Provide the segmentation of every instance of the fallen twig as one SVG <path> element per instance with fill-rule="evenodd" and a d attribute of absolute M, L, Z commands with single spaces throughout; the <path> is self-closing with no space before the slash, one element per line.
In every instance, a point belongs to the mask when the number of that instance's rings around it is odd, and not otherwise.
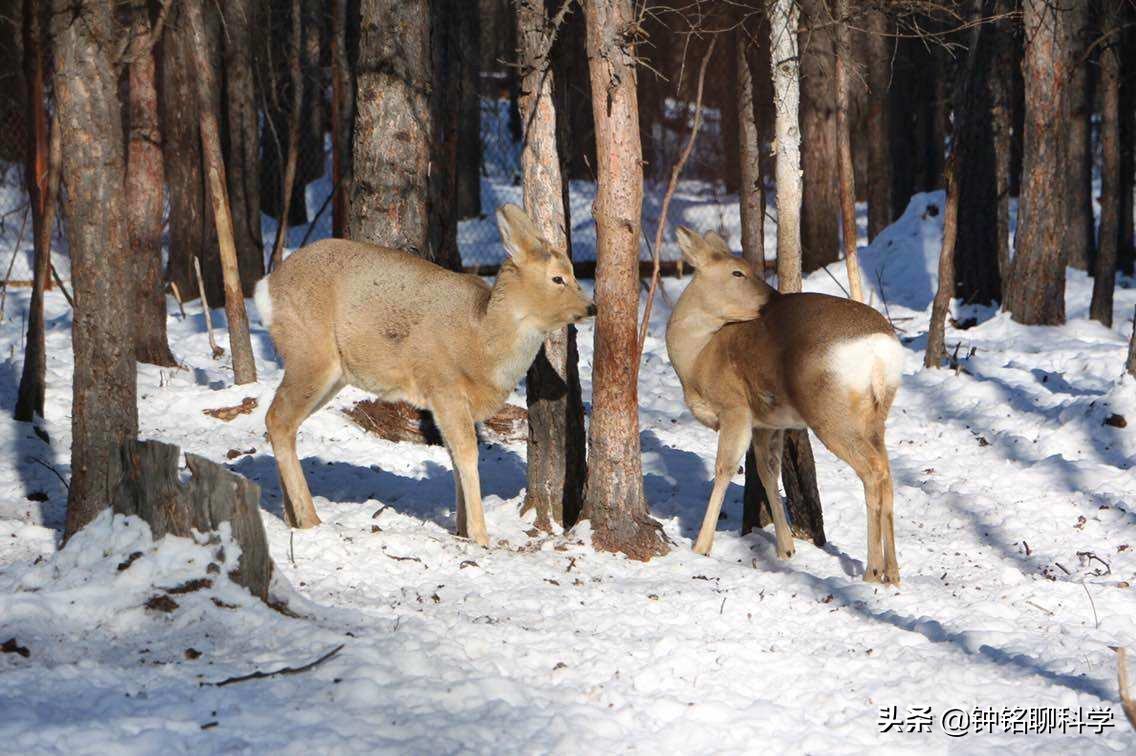
<path fill-rule="evenodd" d="M 649 321 L 659 280 L 661 247 L 670 204 L 677 187 L 678 179 L 691 153 L 702 123 L 702 102 L 705 73 L 717 41 L 716 35 L 711 40 L 700 66 L 696 96 L 694 121 L 689 139 L 678 160 L 672 168 L 670 179 L 663 200 L 656 230 L 655 242 L 652 251 L 653 269 L 638 338 L 638 348 L 635 359 L 635 371 L 637 377 L 642 358 Z"/>
<path fill-rule="evenodd" d="M 74 309 L 74 301 L 73 297 L 68 290 L 64 282 L 60 276 L 52 261 L 50 264 L 50 268 L 53 279 L 68 303 Z"/>
<path fill-rule="evenodd" d="M 260 679 L 301 673 L 312 669 L 337 655 L 344 645 L 340 644 L 327 653 L 315 660 L 299 667 L 286 667 L 268 672 L 258 671 L 248 674 L 230 678 L 214 683 L 205 683 L 203 684 L 219 687 L 255 679 Z"/>
<path fill-rule="evenodd" d="M 213 332 L 210 308 L 206 296 L 199 258 L 194 256 L 194 265 L 207 331 L 209 344 L 211 349 L 213 359 L 218 359 L 223 355 L 224 351 L 216 344 Z"/>

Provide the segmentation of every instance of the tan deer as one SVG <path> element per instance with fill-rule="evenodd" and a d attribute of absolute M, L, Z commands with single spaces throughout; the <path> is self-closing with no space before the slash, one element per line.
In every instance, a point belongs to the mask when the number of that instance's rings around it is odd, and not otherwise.
<path fill-rule="evenodd" d="M 410 254 L 360 242 L 328 238 L 298 251 L 256 286 L 255 303 L 284 362 L 285 374 L 267 414 L 266 424 L 280 473 L 287 515 L 293 525 L 308 528 L 320 524 L 296 451 L 296 433 L 302 422 L 349 384 L 389 401 L 404 401 L 432 413 L 453 461 L 458 532 L 488 546 L 478 473 L 477 439 L 474 424 L 496 414 L 534 359 L 548 333 L 595 314 L 595 306 L 581 289 L 565 251 L 552 249 L 523 210 L 508 204 L 497 211 L 497 220 L 507 257 L 492 288 L 477 276 L 453 272 Z"/>
<path fill-rule="evenodd" d="M 828 449 L 851 466 L 863 483 L 867 507 L 868 553 L 865 581 L 898 583 L 900 579 L 893 532 L 893 487 L 884 439 L 886 420 L 899 383 L 904 354 L 890 324 L 875 309 L 850 300 L 813 293 L 782 294 L 773 289 L 742 260 L 731 255 L 726 242 L 714 232 L 703 237 L 680 226 L 676 235 L 685 258 L 697 271 L 676 304 L 668 322 L 666 338 L 669 356 L 683 387 L 685 401 L 699 422 L 719 431 L 714 481 L 709 503 L 694 550 L 704 555 L 710 552 L 725 492 L 747 448 L 752 444 L 758 473 L 772 509 L 778 557 L 787 559 L 795 553 L 785 510 L 778 493 L 784 430 L 810 428 Z"/>

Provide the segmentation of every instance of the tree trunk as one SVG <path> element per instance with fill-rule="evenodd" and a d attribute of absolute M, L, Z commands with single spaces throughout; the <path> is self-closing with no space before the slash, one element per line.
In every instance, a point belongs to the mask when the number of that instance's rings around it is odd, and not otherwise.
<path fill-rule="evenodd" d="M 260 114 L 254 72 L 255 31 L 260 23 L 256 0 L 230 0 L 223 6 L 225 27 L 224 40 L 226 102 L 227 106 L 227 156 L 228 188 L 231 202 L 242 290 L 246 296 L 251 296 L 256 283 L 265 273 L 264 249 L 261 228 L 260 187 L 259 182 Z"/>
<path fill-rule="evenodd" d="M 163 33 L 160 45 L 162 84 L 158 92 L 161 115 L 162 151 L 169 202 L 169 250 L 166 279 L 177 288 L 183 300 L 195 299 L 198 288 L 193 259 L 199 258 L 202 264 L 207 301 L 210 308 L 223 304 L 223 289 L 218 262 L 214 220 L 208 205 L 203 171 L 199 121 L 191 115 L 198 112 L 197 75 L 183 4 L 175 2 L 167 21 L 168 29 Z"/>
<path fill-rule="evenodd" d="M 291 0 L 291 39 L 289 65 L 291 88 L 291 109 L 288 124 L 287 152 L 280 193 L 282 204 L 269 269 L 276 270 L 282 262 L 288 228 L 293 216 L 292 206 L 296 198 L 295 188 L 300 147 L 302 110 L 304 101 L 303 52 L 303 17 L 300 0 Z M 302 218 L 307 220 L 306 209 Z"/>
<path fill-rule="evenodd" d="M 432 84 L 429 0 L 361 0 L 361 34 L 357 68 L 357 92 L 349 230 L 351 238 L 413 252 L 427 259 L 434 259 L 429 245 L 429 180 L 431 133 L 429 92 Z"/>
<path fill-rule="evenodd" d="M 946 178 L 949 191 L 953 181 L 958 207 L 953 211 L 966 222 L 956 226 L 957 240 L 953 251 L 952 279 L 948 280 L 948 307 L 950 295 L 964 302 L 988 305 L 1002 299 L 1001 280 L 999 269 L 999 212 L 997 162 L 994 140 L 989 82 L 996 30 L 981 23 L 981 19 L 995 14 L 995 0 L 976 0 L 971 20 L 976 24 L 971 31 L 970 46 L 963 69 L 959 71 L 953 110 L 954 130 L 951 147 L 958 155 L 945 172 L 954 172 Z"/>
<path fill-rule="evenodd" d="M 1136 377 L 1136 309 L 1134 309 L 1133 318 L 1133 329 L 1130 337 L 1130 341 L 1126 363 L 1126 372 L 1135 379 Z"/>
<path fill-rule="evenodd" d="M 109 505 L 121 474 L 120 445 L 137 434 L 136 387 L 131 297 L 122 296 L 123 287 L 131 280 L 126 212 L 124 143 L 112 40 L 119 38 L 110 0 L 53 0 L 52 27 L 54 43 L 56 113 L 61 125 L 62 176 L 68 199 L 63 205 L 63 220 L 71 256 L 75 306 L 73 316 L 74 377 L 72 415 L 72 467 L 64 539 L 68 538 Z"/>
<path fill-rule="evenodd" d="M 461 93 L 457 159 L 457 211 L 459 219 L 478 218 L 481 214 L 480 180 L 481 176 L 481 141 L 480 130 L 481 108 L 479 87 L 480 83 L 480 16 L 476 3 L 460 2 L 458 23 L 459 49 L 459 60 L 461 72 Z"/>
<path fill-rule="evenodd" d="M 778 246 L 777 267 L 780 291 L 796 292 L 801 290 L 801 242 L 800 211 L 803 193 L 800 165 L 800 146 L 801 132 L 798 126 L 800 67 L 798 52 L 798 8 L 795 0 L 776 0 L 769 8 L 771 44 L 771 63 L 775 114 L 776 172 L 778 223 Z M 786 431 L 782 468 L 782 480 L 786 493 L 786 502 L 794 536 L 810 539 L 818 548 L 826 543 L 822 510 L 816 482 L 815 464 L 807 431 Z M 757 478 L 752 453 L 747 453 L 743 502 L 743 533 L 752 525 L 762 526 L 769 521 L 761 515 L 770 505 Z"/>
<path fill-rule="evenodd" d="M 996 218 L 996 249 L 1000 290 L 1004 292 L 1010 268 L 1010 199 L 1013 158 L 1014 103 L 1013 84 L 1019 63 L 1013 36 L 1013 26 L 1010 19 L 1002 18 L 994 23 L 991 30 L 993 51 L 992 70 L 988 80 L 991 100 L 991 139 L 995 162 Z M 995 0 L 995 16 L 1003 16 L 1012 11 L 1015 4 L 1013 0 Z"/>
<path fill-rule="evenodd" d="M 552 521 L 570 528 L 581 510 L 586 468 L 583 408 L 578 374 L 575 327 L 569 326 L 549 336 L 526 377 L 526 397 L 528 408 L 528 480 L 523 510 L 535 509 L 537 526 L 547 530 Z M 564 198 L 565 186 L 557 140 L 557 115 L 554 99 L 554 77 L 548 55 L 552 41 L 543 0 L 516 0 L 519 62 L 522 74 L 520 110 L 526 129 L 521 157 L 524 180 L 525 208 L 543 236 L 555 248 L 571 251 Z"/>
<path fill-rule="evenodd" d="M 1055 188 L 1064 186 L 1068 170 L 1068 133 L 1064 122 L 1072 62 L 1070 38 L 1072 33 L 1071 11 L 1057 7 L 1048 0 L 1025 0 L 1023 17 L 1026 37 L 1023 70 L 1026 103 L 1022 191 L 1020 200 L 1015 252 L 1005 306 L 1015 320 L 1025 324 L 1062 324 L 1065 320 L 1065 264 L 1064 232 L 1067 221 L 1066 200 Z"/>
<path fill-rule="evenodd" d="M 222 523 L 228 523 L 229 536 L 239 547 L 239 557 L 229 571 L 230 578 L 262 600 L 267 601 L 273 568 L 259 507 L 260 489 L 258 485 L 237 474 L 194 454 L 185 454 L 190 477 L 183 484 L 180 471 L 181 452 L 178 447 L 160 442 L 127 440 L 119 449 L 120 478 L 113 487 L 113 499 L 109 501 L 116 513 L 137 516 L 147 522 L 155 542 L 168 534 L 187 538 L 208 535 L 217 542 Z M 218 561 L 224 563 L 229 555 L 222 548 L 216 552 Z"/>
<path fill-rule="evenodd" d="M 1095 262 L 1095 276 L 1089 316 L 1110 328 L 1113 323 L 1113 297 L 1115 285 L 1120 229 L 1120 127 L 1121 41 L 1118 36 L 1105 40 L 1100 55 L 1101 114 L 1100 119 L 1101 175 L 1101 211 L 1099 253 Z M 1101 28 L 1105 30 L 1120 28 L 1123 21 L 1123 0 L 1102 0 Z"/>
<path fill-rule="evenodd" d="M 1093 191 L 1092 183 L 1093 171 L 1092 122 L 1094 98 L 1093 67 L 1087 59 L 1093 31 L 1091 24 L 1088 0 L 1065 0 L 1058 6 L 1067 10 L 1070 26 L 1070 66 L 1068 87 L 1067 118 L 1064 128 L 1068 141 L 1069 168 L 1064 177 L 1064 189 L 1054 192 L 1062 196 L 1066 203 L 1067 222 L 1064 245 L 1069 265 L 1079 270 L 1092 271 L 1095 257 L 1095 224 L 1092 199 Z"/>
<path fill-rule="evenodd" d="M 36 415 L 43 416 L 46 386 L 46 360 L 44 294 L 49 282 L 51 239 L 54 220 L 61 157 L 58 118 L 53 119 L 50 136 L 46 133 L 45 82 L 45 51 L 47 36 L 43 31 L 43 18 L 34 4 L 25 2 L 23 20 L 23 51 L 27 101 L 25 111 L 30 118 L 27 170 L 27 185 L 33 220 L 34 263 L 32 296 L 29 306 L 23 368 L 19 385 L 14 417 L 17 421 L 32 422 Z"/>
<path fill-rule="evenodd" d="M 1136 271 L 1136 236 L 1134 232 L 1134 183 L 1136 179 L 1136 54 L 1136 32 L 1129 26 L 1127 32 L 1121 35 L 1122 53 L 1122 75 L 1120 97 L 1120 229 L 1118 248 L 1118 268 L 1131 276 Z M 1126 24 L 1132 22 L 1134 10 L 1126 3 L 1124 10 Z"/>
<path fill-rule="evenodd" d="M 893 221 L 892 176 L 892 163 L 889 138 L 890 134 L 889 90 L 892 72 L 893 41 L 887 36 L 888 28 L 886 15 L 880 9 L 868 9 L 867 32 L 864 36 L 866 45 L 868 88 L 866 133 L 868 157 L 867 183 L 868 223 L 868 240 L 872 240 Z"/>
<path fill-rule="evenodd" d="M 637 110 L 634 46 L 625 34 L 635 19 L 631 0 L 586 0 L 587 48 L 592 89 L 597 152 L 598 186 L 593 210 L 597 229 L 597 259 L 595 297 L 597 308 L 593 370 L 593 396 L 585 508 L 592 521 L 594 546 L 599 550 L 617 551 L 643 561 L 668 550 L 660 526 L 650 516 L 643 489 L 639 432 L 636 368 L 629 356 L 637 353 L 638 262 L 643 192 L 643 174 Z"/>
<path fill-rule="evenodd" d="M 555 76 L 565 85 L 562 90 L 566 91 L 564 113 L 568 123 L 567 133 L 569 137 L 566 147 L 566 161 L 569 179 L 594 181 L 596 161 L 595 128 L 592 107 L 591 81 L 586 53 L 586 21 L 583 13 L 571 13 L 566 16 L 559 34 L 554 57 Z"/>
<path fill-rule="evenodd" d="M 134 299 L 135 303 L 134 348 L 136 361 L 168 367 L 178 365 L 168 345 L 166 299 L 162 277 L 163 217 L 163 164 L 156 82 L 156 66 L 152 35 L 162 30 L 152 30 L 146 12 L 146 5 L 142 3 L 133 8 L 134 18 L 128 75 L 128 110 L 126 199 L 131 261 L 134 268 Z"/>
<path fill-rule="evenodd" d="M 306 204 L 306 186 L 323 177 L 326 171 L 324 132 L 324 86 L 321 62 L 321 54 L 325 19 L 324 0 L 303 0 L 302 13 L 303 38 L 302 49 L 303 85 L 303 117 L 299 153 L 302 157 L 297 167 L 296 188 L 292 202 L 302 202 L 305 222 L 309 221 Z"/>
<path fill-rule="evenodd" d="M 457 201 L 459 158 L 459 117 L 461 113 L 461 87 L 462 83 L 458 25 L 464 0 L 430 0 L 431 49 L 433 85 L 430 92 L 431 150 L 429 177 L 429 234 L 432 259 L 447 268 L 460 271 L 462 266 L 457 240 Z"/>
<path fill-rule="evenodd" d="M 823 0 L 800 0 L 802 20 L 808 31 L 800 46 L 800 126 L 802 138 L 803 199 L 801 220 L 802 268 L 804 273 L 809 273 L 839 259 L 840 202 L 836 129 L 836 106 L 833 86 L 834 50 L 834 30 Z"/>
<path fill-rule="evenodd" d="M 235 380 L 238 385 L 256 382 L 256 371 L 238 266 L 237 255 L 226 187 L 226 181 L 217 118 L 210 106 L 216 97 L 217 85 L 207 58 L 208 43 L 206 39 L 201 0 L 186 0 L 185 7 L 197 71 L 199 124 L 203 154 L 213 212 L 216 221 L 225 298 L 225 306 Z"/>
<path fill-rule="evenodd" d="M 331 122 L 333 158 L 333 176 L 332 233 L 334 237 L 343 238 L 347 236 L 348 216 L 348 201 L 351 184 L 351 135 L 353 131 L 355 84 L 348 53 L 347 29 L 350 20 L 348 16 L 348 0 L 333 0 L 331 39 L 332 81 Z"/>
<path fill-rule="evenodd" d="M 837 112 L 836 117 L 840 209 L 843 249 L 849 281 L 849 297 L 858 302 L 864 302 L 864 297 L 859 264 L 857 255 L 856 194 L 849 119 L 849 96 L 847 67 L 851 58 L 850 31 L 848 27 L 849 0 L 835 0 L 836 16 L 835 22 L 836 46 L 834 66 L 834 81 Z"/>
<path fill-rule="evenodd" d="M 738 136 L 740 177 L 739 207 L 741 228 L 742 255 L 757 275 L 764 277 L 764 230 L 765 196 L 760 161 L 760 137 L 755 111 L 754 83 L 748 60 L 748 41 L 744 27 L 735 31 L 736 55 L 736 91 L 739 132 Z"/>

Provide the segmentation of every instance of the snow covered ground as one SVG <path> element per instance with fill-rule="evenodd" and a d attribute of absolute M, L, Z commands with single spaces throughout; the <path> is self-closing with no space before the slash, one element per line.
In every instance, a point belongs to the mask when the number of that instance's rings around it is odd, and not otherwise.
<path fill-rule="evenodd" d="M 348 389 L 301 428 L 299 448 L 323 526 L 293 533 L 284 526 L 274 460 L 264 436 L 264 413 L 282 373 L 264 329 L 253 321 L 260 383 L 234 387 L 227 359 L 211 360 L 199 304 L 191 303 L 183 319 L 171 301 L 170 340 L 184 369 L 139 368 L 140 433 L 224 463 L 263 486 L 263 517 L 280 579 L 277 588 L 301 617 L 281 615 L 207 569 L 210 551 L 183 538 L 153 543 L 143 523 L 105 516 L 59 550 L 64 508 L 69 467 L 71 373 L 69 308 L 57 291 L 48 295 L 48 446 L 29 427 L 9 420 L 20 372 L 27 291 L 10 291 L 0 347 L 0 638 L 28 651 L 0 653 L 0 753 L 286 752 L 710 752 L 835 753 L 931 751 L 1062 753 L 1133 752 L 1136 738 L 1119 711 L 1114 646 L 1136 647 L 1136 381 L 1121 379 L 1136 282 L 1122 279 L 1113 331 L 1086 319 L 1092 281 L 1076 271 L 1068 274 L 1068 326 L 1028 329 L 987 308 L 956 308 L 956 318 L 977 324 L 948 330 L 948 347 L 960 344 L 961 371 L 921 369 L 941 228 L 942 194 L 916 195 L 906 215 L 861 254 L 874 304 L 893 318 L 910 352 L 887 436 L 896 483 L 896 531 L 903 582 L 898 590 L 862 583 L 866 534 L 862 490 L 853 473 L 814 441 L 829 546 L 799 545 L 793 561 L 776 560 L 771 531 L 739 536 L 742 477 L 731 485 L 712 558 L 689 551 L 708 498 L 715 437 L 687 412 L 662 339 L 668 303 L 658 300 L 641 378 L 641 423 L 646 492 L 675 549 L 646 565 L 592 550 L 586 525 L 568 534 L 539 535 L 518 512 L 525 483 L 525 446 L 482 445 L 481 468 L 492 546 L 485 550 L 453 536 L 452 481 L 445 450 L 389 443 L 364 433 L 342 414 L 362 394 Z M 1009 734 L 1050 711 L 1110 725 L 1065 728 L 1066 734 Z M 309 671 L 217 687 L 228 677 L 310 663 L 341 645 L 338 653 Z M 204 576 L 213 587 L 171 595 L 178 607 L 168 613 L 145 607 L 150 598 Z M 252 396 L 260 408 L 227 424 L 201 413 Z M 585 401 L 591 396 L 592 329 L 584 325 L 579 341 Z M 955 708 L 971 717 L 970 735 L 948 737 L 940 716 Z M 842 269 L 810 276 L 805 288 L 836 293 Z M 975 731 L 986 710 L 1014 719 Z M 880 732 L 892 706 L 906 725 Z M 921 732 L 922 707 L 931 707 L 931 732 Z M 1126 429 L 1104 424 L 1115 413 L 1127 418 Z M 666 280 L 672 301 L 683 283 Z"/>

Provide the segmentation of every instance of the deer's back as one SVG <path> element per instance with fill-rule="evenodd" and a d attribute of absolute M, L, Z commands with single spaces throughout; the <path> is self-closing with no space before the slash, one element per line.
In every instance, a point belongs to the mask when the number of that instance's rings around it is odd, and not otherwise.
<path fill-rule="evenodd" d="M 719 406 L 740 401 L 748 403 L 759 424 L 774 427 L 801 427 L 815 424 L 822 414 L 840 411 L 841 401 L 858 401 L 855 394 L 871 394 L 877 362 L 883 359 L 888 378 L 898 370 L 897 355 L 903 352 L 888 321 L 871 307 L 850 300 L 820 294 L 806 293 L 778 296 L 769 302 L 756 320 L 726 325 L 712 338 L 700 363 L 702 393 Z"/>
<path fill-rule="evenodd" d="M 389 399 L 406 399 L 420 405 L 431 388 L 426 382 L 455 380 L 478 359 L 476 327 L 484 313 L 491 289 L 478 277 L 451 271 L 402 251 L 346 240 L 331 239 L 318 242 L 291 255 L 269 279 L 273 308 L 272 335 L 287 364 L 289 351 L 303 350 L 305 340 L 316 339 L 332 341 L 349 383 Z"/>

